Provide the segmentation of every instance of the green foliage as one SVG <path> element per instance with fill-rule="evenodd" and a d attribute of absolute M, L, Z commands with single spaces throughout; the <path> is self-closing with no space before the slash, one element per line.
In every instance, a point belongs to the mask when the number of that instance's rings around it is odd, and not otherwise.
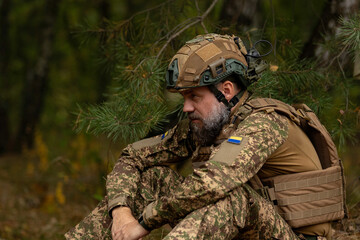
<path fill-rule="evenodd" d="M 273 1 L 263 1 L 259 2 L 263 19 L 262 24 L 265 25 L 263 30 L 267 32 L 267 39 L 276 45 L 283 46 L 276 49 L 276 54 L 282 51 L 282 47 L 287 50 L 295 43 L 299 43 L 297 51 L 301 51 L 302 46 L 311 36 L 313 30 L 321 16 L 321 12 L 327 0 L 321 0 L 315 1 L 309 0 L 295 1 L 279 0 Z M 263 27 L 261 24 L 259 27 Z"/>
<path fill-rule="evenodd" d="M 158 131 L 164 124 L 165 115 L 178 110 L 178 106 L 172 106 L 163 95 L 165 70 L 169 60 L 176 49 L 186 40 L 200 33 L 204 33 L 207 29 L 199 17 L 203 15 L 207 7 L 212 8 L 214 4 L 204 5 L 204 10 L 200 10 L 201 6 L 197 2 L 185 1 L 176 2 L 171 0 L 162 3 L 148 10 L 141 11 L 135 14 L 128 19 L 117 22 L 106 21 L 101 26 L 93 27 L 86 25 L 82 26 L 77 32 L 84 35 L 84 43 L 95 37 L 99 40 L 99 47 L 102 57 L 99 61 L 106 71 L 110 71 L 113 77 L 113 83 L 106 95 L 108 99 L 105 103 L 80 108 L 75 128 L 79 132 L 84 131 L 98 135 L 103 134 L 115 141 L 126 143 L 143 138 L 151 130 Z"/>
<path fill-rule="evenodd" d="M 155 67 L 153 59 L 148 59 L 139 64 L 137 70 L 130 70 L 132 67 L 118 67 L 119 73 L 116 78 L 117 86 L 112 89 L 112 94 L 108 96 L 110 100 L 100 105 L 89 106 L 86 110 L 80 107 L 80 111 L 77 123 L 77 131 L 84 131 L 96 134 L 96 135 L 105 133 L 109 138 L 123 142 L 133 141 L 145 136 L 149 130 L 162 120 L 167 112 L 165 103 L 162 94 L 162 89 L 160 85 L 163 81 L 163 68 Z"/>
<path fill-rule="evenodd" d="M 333 137 L 341 150 L 349 143 L 354 143 L 357 141 L 356 136 L 359 132 L 359 125 L 357 118 L 359 103 L 355 100 L 359 93 L 358 89 L 354 94 L 359 85 L 358 81 L 353 79 L 350 71 L 346 71 L 340 63 L 344 54 L 353 55 L 358 48 L 360 33 L 359 29 L 360 23 L 359 14 L 352 18 L 344 20 L 340 19 L 341 28 L 339 34 L 328 40 L 324 45 L 329 51 L 332 57 L 328 66 L 319 66 L 315 60 L 307 59 L 299 59 L 300 49 L 302 46 L 298 41 L 294 42 L 288 37 L 281 26 L 275 28 L 276 34 L 276 43 L 274 51 L 276 55 L 269 56 L 267 60 L 270 64 L 270 70 L 264 73 L 261 79 L 249 89 L 255 94 L 259 96 L 276 98 L 290 104 L 297 103 L 305 103 L 314 110 Z M 274 29 L 272 25 L 264 34 L 271 39 L 274 35 Z M 350 94 L 350 90 L 354 91 Z"/>
<path fill-rule="evenodd" d="M 99 1 L 63 0 L 59 2 L 59 11 L 56 19 L 52 58 L 49 63 L 48 85 L 44 107 L 35 137 L 34 149 L 26 149 L 22 156 L 6 155 L 0 159 L 3 195 L 7 197 L 1 210 L 0 236 L 7 239 L 63 239 L 63 233 L 83 219 L 104 195 L 105 176 L 116 161 L 122 147 L 128 142 L 144 137 L 150 129 L 165 127 L 167 113 L 181 113 L 181 101 L 164 90 L 164 71 L 173 54 L 188 40 L 199 34 L 207 32 L 232 33 L 239 35 L 250 48 L 258 39 L 266 39 L 272 42 L 275 49 L 266 59 L 272 67 L 252 89 L 258 95 L 278 98 L 290 103 L 305 102 L 316 112 L 340 146 L 347 146 L 359 137 L 360 111 L 360 81 L 352 79 L 352 60 L 359 45 L 359 14 L 352 18 L 342 18 L 339 34 L 323 45 L 330 50 L 333 61 L 331 65 L 319 68 L 313 60 L 299 60 L 303 45 L 309 38 L 321 15 L 325 0 L 315 1 L 311 0 L 291 1 L 285 0 L 259 1 L 254 26 L 229 26 L 220 18 L 225 1 L 218 1 L 206 17 L 200 18 L 215 1 L 209 0 L 166 0 L 145 1 L 141 0 L 124 1 L 104 0 Z M 13 136 L 18 129 L 22 98 L 26 89 L 26 76 L 32 71 L 39 58 L 43 37 L 41 32 L 47 9 L 45 0 L 13 0 L 10 5 L 8 21 L 8 36 L 1 35 L 0 39 L 8 39 L 2 56 L 8 55 L 5 71 L 0 73 L 0 99 L 5 98 L 9 113 L 10 132 Z M 359 205 L 358 172 L 359 149 L 348 159 L 344 159 L 347 180 L 351 183 L 351 175 L 356 181 L 348 186 L 350 209 Z M 84 134 L 75 135 L 72 130 L 74 118 L 70 113 L 77 110 L 75 124 L 76 132 L 88 132 L 94 134 L 104 134 L 118 143 L 113 144 L 102 136 L 97 138 Z M 347 54 L 349 60 L 343 70 L 339 63 L 341 53 Z M 267 52 L 266 46 L 258 46 L 261 53 Z M 108 3 L 108 9 L 101 7 L 102 3 Z M 165 235 L 160 231 L 158 239 Z"/>
<path fill-rule="evenodd" d="M 339 32 L 338 35 L 339 40 L 341 41 L 344 46 L 349 47 L 351 51 L 359 50 L 360 48 L 360 15 L 359 13 L 353 17 L 348 19 L 344 18 L 340 18 L 341 27 Z"/>
<path fill-rule="evenodd" d="M 99 27 L 90 28 L 85 26 L 80 32 L 91 39 L 95 36 L 99 39 L 99 48 L 102 52 L 103 57 L 99 62 L 106 69 L 112 73 L 114 81 L 107 94 L 108 101 L 100 105 L 93 105 L 86 108 L 81 107 L 76 125 L 77 131 L 85 131 L 96 134 L 105 134 L 110 138 L 123 142 L 127 142 L 142 138 L 153 128 L 159 128 L 161 122 L 167 114 L 180 108 L 169 105 L 163 94 L 164 79 L 164 71 L 173 54 L 183 43 L 196 35 L 209 31 L 223 32 L 224 28 L 214 19 L 206 19 L 193 24 L 207 9 L 205 3 L 186 1 L 167 1 L 147 10 L 140 11 L 128 19 L 117 22 L 107 21 Z M 330 68 L 318 66 L 316 60 L 298 59 L 304 43 L 300 40 L 309 35 L 311 29 L 305 27 L 309 24 L 308 20 L 302 22 L 300 26 L 289 31 L 295 20 L 289 15 L 277 16 L 274 11 L 272 16 L 266 15 L 266 21 L 263 29 L 252 29 L 246 33 L 247 38 L 242 37 L 250 48 L 257 39 L 269 39 L 274 45 L 273 54 L 266 58 L 272 68 L 263 75 L 261 80 L 252 86 L 250 90 L 256 95 L 276 98 L 291 104 L 304 102 L 315 111 L 337 141 L 341 147 L 347 144 L 348 140 L 355 139 L 357 129 L 353 116 L 357 105 L 350 99 L 349 90 L 354 83 L 352 77 L 339 66 Z M 341 19 L 342 28 L 339 34 L 325 44 L 335 59 L 340 56 L 344 48 L 355 50 L 358 46 L 359 30 L 358 32 L 359 15 L 351 19 Z M 323 7 L 324 1 L 313 5 L 314 11 Z M 263 7 L 272 11 L 274 7 L 279 7 L 277 4 Z M 260 52 L 266 52 L 266 46 L 257 46 Z M 219 16 L 218 7 L 213 16 Z M 339 49 L 339 45 L 345 47 Z"/>
<path fill-rule="evenodd" d="M 276 98 L 291 104 L 296 103 L 305 102 L 311 106 L 317 105 L 317 107 L 326 107 L 320 103 L 321 96 L 320 93 L 326 91 L 325 85 L 327 81 L 326 77 L 316 70 L 313 62 L 306 60 L 301 60 L 299 61 L 287 61 L 280 65 L 278 71 L 267 71 L 257 83 L 251 86 L 250 90 L 259 96 Z"/>

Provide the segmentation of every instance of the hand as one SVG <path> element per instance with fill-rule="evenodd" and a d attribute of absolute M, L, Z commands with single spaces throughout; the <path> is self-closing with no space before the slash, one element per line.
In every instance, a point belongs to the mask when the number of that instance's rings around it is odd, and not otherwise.
<path fill-rule="evenodd" d="M 113 235 L 113 239 L 116 240 L 141 240 L 142 238 L 143 237 L 149 234 L 150 232 L 146 230 L 139 224 L 137 220 L 135 220 L 133 221 L 128 223 L 122 226 L 119 231 L 114 234 L 116 235 Z"/>
<path fill-rule="evenodd" d="M 143 228 L 133 216 L 129 207 L 120 207 L 115 209 L 112 212 L 113 217 L 112 232 L 112 236 L 114 240 L 138 240 L 142 238 L 144 236 L 148 235 L 150 232 Z"/>

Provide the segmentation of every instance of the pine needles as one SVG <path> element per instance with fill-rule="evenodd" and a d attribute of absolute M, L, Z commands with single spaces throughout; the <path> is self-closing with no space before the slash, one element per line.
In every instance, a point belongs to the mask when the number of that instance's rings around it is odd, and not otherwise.
<path fill-rule="evenodd" d="M 137 13 L 128 19 L 118 22 L 105 21 L 101 27 L 84 26 L 78 30 L 78 34 L 84 34 L 84 39 L 98 37 L 100 56 L 98 63 L 113 76 L 113 83 L 106 95 L 107 101 L 98 105 L 80 106 L 75 128 L 77 132 L 85 131 L 94 135 L 104 134 L 112 140 L 127 143 L 140 139 L 147 135 L 150 130 L 159 130 L 166 121 L 165 116 L 175 111 L 179 108 L 170 106 L 164 96 L 165 78 L 165 71 L 169 60 L 174 52 L 172 47 L 178 44 L 176 40 L 182 35 L 190 34 L 194 38 L 193 30 L 204 28 L 203 20 L 211 11 L 218 0 L 212 0 L 210 5 L 203 11 L 193 6 L 194 2 L 177 2 L 170 0 L 151 8 Z"/>
<path fill-rule="evenodd" d="M 316 60 L 308 59 L 299 59 L 299 44 L 288 39 L 281 28 L 280 35 L 278 32 L 276 56 L 269 57 L 269 61 L 271 66 L 269 71 L 265 72 L 260 80 L 249 89 L 257 96 L 276 98 L 290 104 L 297 103 L 305 103 L 319 116 L 321 121 L 327 128 L 337 143 L 340 150 L 348 144 L 357 142 L 356 136 L 359 132 L 359 124 L 357 119 L 359 114 L 359 104 L 356 100 L 356 94 L 358 94 L 360 89 L 359 82 L 352 77 L 349 67 L 353 62 L 345 59 L 344 56 L 353 60 L 356 52 L 360 49 L 360 13 L 352 18 L 348 19 L 341 18 L 339 22 L 341 26 L 338 35 L 328 40 L 325 44 L 327 48 L 330 48 L 331 60 L 327 65 L 321 65 Z M 273 34 L 273 28 L 270 28 L 270 38 Z M 346 60 L 349 64 L 344 68 Z"/>
<path fill-rule="evenodd" d="M 341 41 L 344 46 L 349 47 L 352 51 L 359 50 L 360 50 L 360 14 L 358 14 L 352 18 L 348 19 L 342 18 L 339 20 L 342 26 L 338 34 L 338 37 Z"/>
<path fill-rule="evenodd" d="M 151 129 L 159 130 L 166 121 L 164 117 L 180 108 L 169 105 L 167 100 L 164 96 L 164 79 L 166 66 L 176 50 L 186 41 L 197 35 L 208 31 L 212 32 L 211 26 L 217 26 L 207 18 L 207 25 L 204 21 L 218 0 L 214 0 L 207 4 L 202 3 L 203 11 L 199 2 L 181 1 L 168 1 L 153 8 L 140 12 L 129 19 L 117 23 L 108 21 L 100 28 L 84 29 L 83 33 L 89 37 L 97 36 L 99 40 L 99 49 L 102 54 L 98 62 L 107 71 L 111 72 L 113 79 L 113 83 L 107 94 L 107 101 L 99 105 L 80 106 L 75 128 L 78 132 L 85 131 L 94 134 L 104 134 L 111 139 L 125 143 L 137 140 L 146 136 Z M 257 96 L 276 98 L 290 104 L 295 103 L 305 103 L 317 113 L 321 120 L 336 140 L 340 146 L 344 146 L 350 141 L 354 140 L 358 131 L 356 116 L 359 103 L 353 101 L 350 89 L 358 85 L 340 63 L 334 64 L 345 53 L 354 56 L 355 51 L 360 49 L 360 14 L 350 19 L 340 19 L 341 27 L 338 35 L 326 43 L 334 56 L 331 63 L 326 66 L 319 66 L 315 60 L 298 58 L 301 53 L 302 43 L 298 40 L 293 40 L 288 37 L 287 27 L 271 26 L 261 32 L 262 38 L 271 40 L 275 43 L 275 54 L 267 59 L 272 66 L 250 90 Z"/>
<path fill-rule="evenodd" d="M 86 108 L 80 107 L 80 111 L 76 125 L 77 131 L 85 131 L 96 135 L 105 134 L 114 141 L 119 140 L 126 142 L 133 141 L 143 137 L 147 134 L 150 129 L 163 119 L 167 112 L 167 108 L 163 98 L 161 83 L 163 82 L 163 68 L 153 68 L 153 59 L 147 59 L 138 65 L 138 69 L 133 70 L 131 66 L 117 68 L 116 87 L 111 89 L 112 93 L 109 96 L 109 100 L 101 105 L 91 105 Z"/>

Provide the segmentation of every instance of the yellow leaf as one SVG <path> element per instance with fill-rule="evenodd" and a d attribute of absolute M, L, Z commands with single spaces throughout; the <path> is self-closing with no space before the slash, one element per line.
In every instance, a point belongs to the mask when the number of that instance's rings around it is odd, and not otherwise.
<path fill-rule="evenodd" d="M 58 182 L 57 185 L 55 193 L 55 196 L 58 203 L 62 205 L 65 203 L 66 199 L 63 193 L 63 184 L 62 182 Z"/>
<path fill-rule="evenodd" d="M 39 166 L 40 170 L 45 171 L 47 170 L 49 166 L 48 153 L 48 149 L 44 141 L 40 132 L 36 132 L 35 135 L 35 147 L 37 155 L 40 161 Z"/>
<path fill-rule="evenodd" d="M 275 72 L 278 70 L 279 66 L 270 64 L 270 71 Z"/>
<path fill-rule="evenodd" d="M 127 70 L 133 70 L 133 66 L 131 65 L 129 65 L 125 67 Z"/>

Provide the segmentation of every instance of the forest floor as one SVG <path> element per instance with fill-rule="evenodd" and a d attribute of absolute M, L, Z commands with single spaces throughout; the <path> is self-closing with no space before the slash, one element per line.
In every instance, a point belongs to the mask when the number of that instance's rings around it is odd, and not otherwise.
<path fill-rule="evenodd" d="M 57 157 L 52 160 L 44 159 L 39 148 L 36 153 L 28 152 L 22 155 L 9 155 L 0 157 L 0 240 L 24 239 L 28 240 L 37 239 L 64 239 L 63 234 L 73 227 L 95 207 L 104 194 L 105 178 L 106 174 L 115 160 L 111 160 L 111 164 L 102 161 L 100 156 L 91 151 L 86 151 L 79 155 L 78 151 L 66 157 Z M 334 225 L 334 239 L 360 239 L 360 173 L 359 158 L 352 163 L 351 157 L 344 159 L 346 170 L 349 174 L 348 181 L 348 206 L 350 210 L 350 218 Z M 165 227 L 152 233 L 147 239 L 161 239 L 170 229 Z M 350 154 L 356 158 L 360 155 L 358 150 Z M 70 158 L 78 159 L 70 162 Z"/>

